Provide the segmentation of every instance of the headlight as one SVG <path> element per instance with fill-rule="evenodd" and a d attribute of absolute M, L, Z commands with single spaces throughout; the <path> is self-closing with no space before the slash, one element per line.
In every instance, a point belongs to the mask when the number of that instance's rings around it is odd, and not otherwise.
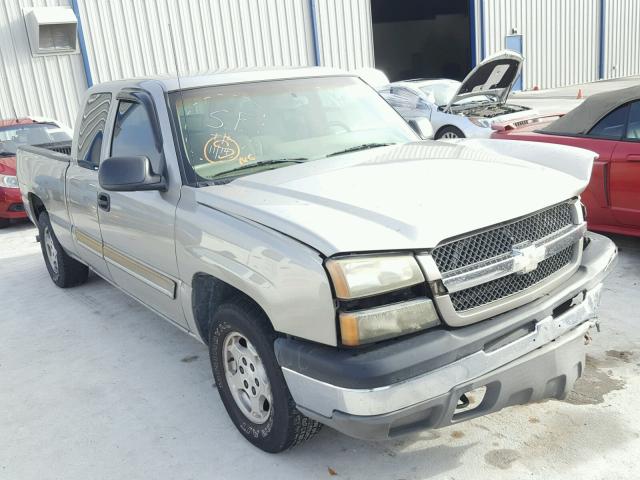
<path fill-rule="evenodd" d="M 331 259 L 325 263 L 331 278 L 339 305 L 338 315 L 342 344 L 349 346 L 355 346 L 378 341 L 418 331 L 438 325 L 440 321 L 432 300 L 428 298 L 425 278 L 414 256 L 405 254 L 392 254 L 394 255 L 356 256 Z"/>
<path fill-rule="evenodd" d="M 344 312 L 339 314 L 342 343 L 348 346 L 354 346 L 386 339 L 418 331 L 438 325 L 440 321 L 431 299 L 425 298 L 419 298 L 414 300 L 353 312 Z"/>
<path fill-rule="evenodd" d="M 16 176 L 4 175 L 0 174 L 0 185 L 1 187 L 10 188 L 19 188 L 19 186 L 18 181 Z"/>
<path fill-rule="evenodd" d="M 467 117 L 473 124 L 480 127 L 487 128 L 491 127 L 492 123 L 491 120 L 486 119 L 479 117 Z"/>
<path fill-rule="evenodd" d="M 387 256 L 374 256 L 348 257 L 328 260 L 326 266 L 333 282 L 336 295 L 339 299 L 352 299 L 384 293 L 424 282 L 424 277 L 413 255 L 389 255 Z"/>

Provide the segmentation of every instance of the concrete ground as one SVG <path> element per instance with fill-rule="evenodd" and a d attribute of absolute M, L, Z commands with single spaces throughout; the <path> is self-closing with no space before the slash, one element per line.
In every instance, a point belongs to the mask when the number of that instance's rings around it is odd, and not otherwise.
<path fill-rule="evenodd" d="M 563 479 L 638 478 L 640 443 L 640 414 L 637 407 L 640 394 L 640 239 L 614 237 L 620 248 L 620 264 L 607 282 L 602 305 L 602 333 L 594 333 L 586 372 L 570 399 L 517 407 L 452 427 L 398 440 L 377 443 L 351 439 L 327 428 L 303 446 L 281 455 L 264 454 L 245 441 L 230 422 L 214 387 L 206 349 L 96 276 L 81 287 L 65 290 L 55 287 L 47 275 L 32 225 L 24 223 L 0 232 L 0 479 L 14 480 L 71 479 L 176 479 L 315 478 L 388 479 L 519 479 L 526 478 Z"/>

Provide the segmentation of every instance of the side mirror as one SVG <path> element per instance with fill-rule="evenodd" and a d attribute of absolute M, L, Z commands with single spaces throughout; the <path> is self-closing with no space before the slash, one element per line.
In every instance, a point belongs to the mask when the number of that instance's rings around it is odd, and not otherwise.
<path fill-rule="evenodd" d="M 411 127 L 423 140 L 432 139 L 434 135 L 433 127 L 430 121 L 427 118 L 421 117 L 416 119 L 412 119 L 408 122 Z"/>
<path fill-rule="evenodd" d="M 164 179 L 161 175 L 154 174 L 149 159 L 145 156 L 133 156 L 131 157 L 114 157 L 108 158 L 102 161 L 99 167 L 98 176 L 100 186 L 105 190 L 110 191 L 142 191 L 157 190 L 162 191 L 166 190 L 166 183 Z"/>

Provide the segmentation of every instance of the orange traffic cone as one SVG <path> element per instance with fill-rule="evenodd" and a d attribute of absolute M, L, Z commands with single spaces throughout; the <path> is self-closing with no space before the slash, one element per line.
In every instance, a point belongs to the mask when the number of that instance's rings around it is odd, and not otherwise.
<path fill-rule="evenodd" d="M 577 97 L 575 98 L 579 99 L 583 99 L 584 97 L 582 89 L 581 88 L 578 90 Z"/>

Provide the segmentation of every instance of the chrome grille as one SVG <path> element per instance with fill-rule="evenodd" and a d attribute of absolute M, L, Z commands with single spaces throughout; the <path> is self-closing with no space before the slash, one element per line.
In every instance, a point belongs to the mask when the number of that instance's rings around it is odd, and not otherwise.
<path fill-rule="evenodd" d="M 553 256 L 542 261 L 535 270 L 525 274 L 512 274 L 468 289 L 453 293 L 450 296 L 454 309 L 458 312 L 481 306 L 517 293 L 531 287 L 557 272 L 572 262 L 576 246 L 572 245 Z"/>
<path fill-rule="evenodd" d="M 572 216 L 573 205 L 569 203 L 562 203 L 548 209 L 505 225 L 442 245 L 434 249 L 431 254 L 438 268 L 442 274 L 487 260 L 502 255 L 511 253 L 515 245 L 525 242 L 534 242 L 554 233 L 573 223 Z"/>

